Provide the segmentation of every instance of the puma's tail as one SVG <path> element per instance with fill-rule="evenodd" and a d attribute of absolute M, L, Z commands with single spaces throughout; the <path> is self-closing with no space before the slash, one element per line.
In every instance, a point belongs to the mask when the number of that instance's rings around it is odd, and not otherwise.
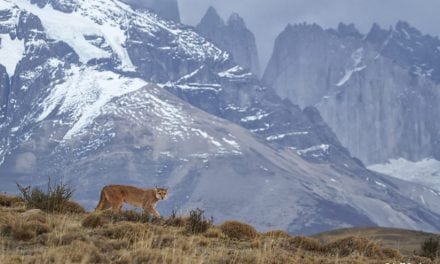
<path fill-rule="evenodd" d="M 95 207 L 95 212 L 98 211 L 100 211 L 104 209 L 105 204 L 105 200 L 104 187 L 101 191 L 100 198 L 99 202 L 96 208 Z"/>

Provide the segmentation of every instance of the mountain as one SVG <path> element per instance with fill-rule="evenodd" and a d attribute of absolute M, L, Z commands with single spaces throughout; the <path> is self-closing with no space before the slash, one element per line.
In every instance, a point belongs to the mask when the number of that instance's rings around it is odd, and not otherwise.
<path fill-rule="evenodd" d="M 95 206 L 101 187 L 112 182 L 144 186 L 167 186 L 171 189 L 170 199 L 157 208 L 165 215 L 176 209 L 182 212 L 199 207 L 216 220 L 235 219 L 247 221 L 262 230 L 281 228 L 293 233 L 312 233 L 346 226 L 377 225 L 436 231 L 440 229 L 440 193 L 428 188 L 369 171 L 344 148 L 313 106 L 302 109 L 277 96 L 273 90 L 261 84 L 255 76 L 236 64 L 230 55 L 194 32 L 192 28 L 165 20 L 147 10 L 134 10 L 129 6 L 116 0 L 74 1 L 54 1 L 33 4 L 26 0 L 0 1 L 0 31 L 2 42 L 0 53 L 8 54 L 7 60 L 1 62 L 2 101 L 7 103 L 0 129 L 0 171 L 1 191 L 16 192 L 15 183 L 45 186 L 48 177 L 62 178 L 76 187 L 76 199 L 89 208 Z"/>
<path fill-rule="evenodd" d="M 222 49 L 231 53 L 235 61 L 241 66 L 249 70 L 254 74 L 258 76 L 260 73 L 260 64 L 254 34 L 247 28 L 243 19 L 236 13 L 231 14 L 226 24 L 214 8 L 212 6 L 208 8 L 206 13 L 197 26 L 196 29 L 198 33 L 217 45 Z"/>
<path fill-rule="evenodd" d="M 177 22 L 180 22 L 180 15 L 179 8 L 177 0 L 123 0 L 121 1 L 129 4 L 134 8 L 148 9 L 152 11 L 160 16 L 165 19 L 170 20 Z"/>
<path fill-rule="evenodd" d="M 405 22 L 400 22 L 394 27 L 386 31 L 375 24 L 367 35 L 360 34 L 353 25 L 340 24 L 338 29 L 325 30 L 317 25 L 300 24 L 287 26 L 277 39 L 274 47 L 274 51 L 263 78 L 264 82 L 275 89 L 279 95 L 302 107 L 316 106 L 325 120 L 348 150 L 366 164 L 384 163 L 391 159 L 403 158 L 409 161 L 417 161 L 427 158 L 440 159 L 440 121 L 437 117 L 440 113 L 439 61 L 440 51 L 440 39 L 423 34 Z"/>

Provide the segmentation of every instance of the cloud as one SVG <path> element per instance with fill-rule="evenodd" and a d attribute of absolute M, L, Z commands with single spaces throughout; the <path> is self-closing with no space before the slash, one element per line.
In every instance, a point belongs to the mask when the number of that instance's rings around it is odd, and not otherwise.
<path fill-rule="evenodd" d="M 182 21 L 187 24 L 196 25 L 200 20 L 209 6 L 214 6 L 222 17 L 226 19 L 232 12 L 237 12 L 244 18 L 248 26 L 256 36 L 262 64 L 265 65 L 271 54 L 274 40 L 288 23 L 314 22 L 326 28 L 331 27 L 336 27 L 339 22 L 354 23 L 361 32 L 367 32 L 371 26 L 375 22 L 386 28 L 394 24 L 399 20 L 405 20 L 425 33 L 440 35 L 440 17 L 438 13 L 440 9 L 440 0 L 434 0 L 269 0 L 179 0 Z"/>

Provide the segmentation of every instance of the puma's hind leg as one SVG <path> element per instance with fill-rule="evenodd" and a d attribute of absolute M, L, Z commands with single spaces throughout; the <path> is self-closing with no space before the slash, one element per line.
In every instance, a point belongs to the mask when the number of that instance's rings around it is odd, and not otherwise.
<path fill-rule="evenodd" d="M 123 199 L 115 199 L 111 201 L 110 200 L 110 205 L 113 213 L 120 213 L 121 211 L 122 205 L 123 207 L 123 201 L 124 203 Z"/>
<path fill-rule="evenodd" d="M 95 207 L 95 212 L 104 210 L 108 208 L 110 204 L 109 203 L 107 198 L 106 197 L 104 192 L 102 191 L 101 193 L 99 202 L 96 208 Z"/>

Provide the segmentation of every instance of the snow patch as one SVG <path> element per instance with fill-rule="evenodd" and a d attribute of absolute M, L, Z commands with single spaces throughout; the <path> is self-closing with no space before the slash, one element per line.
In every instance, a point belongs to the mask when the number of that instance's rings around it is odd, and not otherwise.
<path fill-rule="evenodd" d="M 225 71 L 217 73 L 219 77 L 228 78 L 243 78 L 248 77 L 252 75 L 253 74 L 245 70 L 241 67 L 237 65 Z"/>
<path fill-rule="evenodd" d="M 58 11 L 47 5 L 43 8 L 36 6 L 25 0 L 13 0 L 17 5 L 39 17 L 46 32 L 49 37 L 58 40 L 65 42 L 74 49 L 79 56 L 81 61 L 85 63 L 94 58 L 107 58 L 111 57 L 111 53 L 96 46 L 86 40 L 85 35 L 93 35 L 103 37 L 108 43 L 121 61 L 123 69 L 133 69 L 134 67 L 124 47 L 125 39 L 126 41 L 125 33 L 119 24 L 109 19 L 99 21 L 102 23 L 97 23 L 87 16 L 87 11 L 92 15 L 95 10 L 92 8 L 88 10 L 83 10 L 79 9 L 71 13 L 66 13 Z M 83 0 L 82 8 L 85 8 Z"/>
<path fill-rule="evenodd" d="M 225 138 L 222 138 L 222 140 L 233 147 L 237 149 L 240 149 L 240 145 L 234 140 Z"/>
<path fill-rule="evenodd" d="M 17 38 L 13 40 L 11 39 L 9 34 L 0 34 L 0 62 L 6 69 L 6 71 L 10 77 L 14 75 L 15 69 L 18 63 L 23 57 L 24 51 L 25 53 L 24 41 Z"/>
<path fill-rule="evenodd" d="M 35 120 L 39 122 L 47 118 L 49 114 L 59 107 L 58 114 L 69 114 L 74 123 L 70 130 L 65 134 L 64 139 L 70 139 L 93 121 L 101 112 L 101 108 L 114 98 L 137 90 L 146 85 L 147 83 L 140 79 L 129 78 L 123 77 L 115 73 L 106 71 L 99 71 L 95 69 L 74 67 L 70 70 L 68 79 L 63 83 L 54 86 L 49 96 L 41 104 L 43 111 Z"/>
<path fill-rule="evenodd" d="M 280 139 L 284 139 L 285 137 L 292 136 L 307 135 L 310 133 L 306 131 L 302 131 L 304 132 L 293 132 L 287 133 L 266 137 L 266 140 L 271 141 L 279 140 Z"/>
<path fill-rule="evenodd" d="M 383 164 L 375 164 L 368 167 L 368 169 L 381 173 L 389 175 L 393 177 L 408 181 L 419 183 L 433 188 L 440 191 L 440 161 L 433 159 L 425 159 L 415 162 L 409 161 L 403 158 L 393 159 Z"/>
<path fill-rule="evenodd" d="M 375 184 L 381 187 L 386 188 L 386 185 L 380 182 L 376 181 L 375 180 Z"/>
<path fill-rule="evenodd" d="M 241 118 L 241 122 L 250 122 L 260 120 L 270 115 L 269 113 L 264 113 L 260 112 L 256 114 L 256 115 L 244 117 L 245 118 Z"/>
<path fill-rule="evenodd" d="M 209 91 L 217 93 L 221 91 L 222 89 L 220 85 L 218 84 L 205 84 L 193 83 L 189 83 L 187 84 L 183 84 L 175 85 L 175 87 L 180 89 L 182 90 L 201 91 Z"/>
<path fill-rule="evenodd" d="M 363 49 L 362 47 L 358 49 L 351 55 L 351 58 L 353 62 L 353 67 L 350 69 L 346 69 L 344 75 L 340 81 L 335 85 L 339 87 L 343 85 L 349 81 L 354 73 L 359 72 L 365 69 L 367 66 L 364 65 L 360 66 L 361 63 L 363 59 Z"/>
<path fill-rule="evenodd" d="M 326 144 L 320 144 L 322 145 L 313 146 L 309 148 L 300 150 L 297 150 L 297 153 L 300 155 L 309 154 L 307 153 L 319 151 L 326 153 L 327 153 L 330 147 L 330 145 Z"/>

